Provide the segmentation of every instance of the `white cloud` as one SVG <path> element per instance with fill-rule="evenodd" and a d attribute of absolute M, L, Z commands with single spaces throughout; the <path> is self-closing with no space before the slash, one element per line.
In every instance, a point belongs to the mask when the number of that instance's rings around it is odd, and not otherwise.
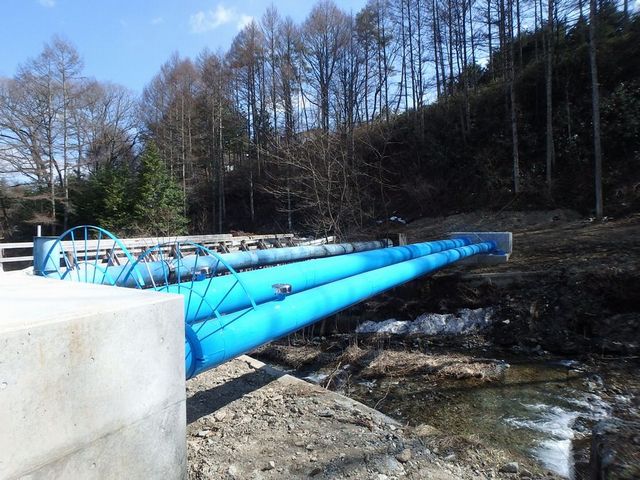
<path fill-rule="evenodd" d="M 56 0 L 39 0 L 40 5 L 45 6 L 43 7 L 51 8 L 55 6 L 56 2 Z"/>
<path fill-rule="evenodd" d="M 241 30 L 253 21 L 254 18 L 252 16 L 244 14 L 241 14 L 238 19 L 237 26 L 238 30 Z"/>
<path fill-rule="evenodd" d="M 225 8 L 223 4 L 219 3 L 215 9 L 216 10 L 200 11 L 191 15 L 189 21 L 190 28 L 192 33 L 204 33 L 215 29 L 222 25 L 230 22 L 235 18 L 236 14 L 232 8 Z"/>
<path fill-rule="evenodd" d="M 150 23 L 153 25 L 158 25 L 163 23 L 164 21 L 163 17 L 159 17 L 161 16 L 152 18 Z"/>
<path fill-rule="evenodd" d="M 241 30 L 253 21 L 255 17 L 242 13 L 238 13 L 236 9 L 232 7 L 227 7 L 222 3 L 218 3 L 215 9 L 210 9 L 206 11 L 202 10 L 195 13 L 190 16 L 189 21 L 190 29 L 191 33 L 199 34 L 208 32 L 228 23 L 235 22 L 238 30 Z"/>

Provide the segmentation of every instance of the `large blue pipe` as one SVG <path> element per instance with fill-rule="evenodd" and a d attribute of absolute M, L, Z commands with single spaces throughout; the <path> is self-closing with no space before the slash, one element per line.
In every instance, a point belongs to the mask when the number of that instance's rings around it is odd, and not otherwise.
<path fill-rule="evenodd" d="M 450 239 L 349 254 L 334 258 L 325 258 L 251 271 L 238 274 L 243 286 L 247 289 L 255 303 L 260 304 L 276 299 L 277 295 L 272 286 L 278 283 L 285 283 L 291 286 L 292 293 L 296 293 L 369 271 L 452 248 L 461 247 L 472 243 L 467 239 Z M 210 318 L 217 312 L 221 314 L 238 311 L 249 307 L 251 303 L 243 288 L 238 284 L 235 276 L 228 275 L 210 279 L 169 285 L 159 289 L 166 292 L 185 295 L 185 318 L 187 323 L 192 323 Z"/>
<path fill-rule="evenodd" d="M 242 311 L 186 326 L 185 360 L 187 379 L 266 343 L 286 335 L 375 295 L 469 256 L 494 251 L 494 242 L 484 242 L 451 249 L 417 258 L 349 277 L 276 300 Z"/>

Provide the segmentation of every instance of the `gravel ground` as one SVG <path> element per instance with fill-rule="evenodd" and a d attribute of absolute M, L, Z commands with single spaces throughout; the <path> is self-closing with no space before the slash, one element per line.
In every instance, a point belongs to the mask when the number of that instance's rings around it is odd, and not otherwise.
<path fill-rule="evenodd" d="M 385 415 L 353 400 L 285 374 L 247 356 L 243 356 L 187 382 L 187 398 L 189 473 L 191 479 L 272 479 L 276 478 L 357 479 L 472 479 L 495 478 L 552 478 L 533 475 L 498 451 L 488 449 L 470 439 L 450 436 L 427 425 L 407 427 Z"/>

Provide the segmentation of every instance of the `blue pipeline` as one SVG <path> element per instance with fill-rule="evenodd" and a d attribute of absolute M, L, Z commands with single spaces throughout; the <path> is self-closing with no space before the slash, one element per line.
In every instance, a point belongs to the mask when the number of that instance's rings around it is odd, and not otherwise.
<path fill-rule="evenodd" d="M 362 252 L 387 247 L 387 241 L 369 241 L 316 246 L 285 247 L 261 250 L 245 251 L 221 254 L 222 263 L 216 257 L 204 255 L 188 255 L 168 263 L 163 261 L 141 262 L 134 266 L 130 274 L 119 277 L 118 285 L 130 287 L 145 287 L 158 284 L 167 285 L 170 276 L 175 279 L 189 279 L 195 274 L 203 273 L 208 274 L 227 272 L 227 265 L 235 270 L 258 267 L 307 259 L 342 255 L 354 252 Z M 166 291 L 162 286 L 155 289 Z"/>
<path fill-rule="evenodd" d="M 227 271 L 227 267 L 215 257 L 199 255 L 188 255 L 174 261 L 161 261 L 139 262 L 135 264 L 113 265 L 94 263 L 81 264 L 62 279 L 135 288 L 151 287 L 158 284 L 167 284 L 169 278 L 190 278 L 193 274 L 204 273 L 219 273 Z M 379 249 L 387 246 L 387 241 L 369 241 L 327 245 L 288 247 L 228 253 L 220 255 L 225 263 L 236 270 L 296 261 L 305 259 L 327 257 Z M 43 266 L 42 270 L 45 276 L 60 278 L 59 271 L 50 267 L 47 271 Z"/>
<path fill-rule="evenodd" d="M 234 252 L 220 255 L 226 264 L 237 270 L 297 261 L 307 259 L 327 257 L 379 249 L 387 246 L 387 241 L 371 241 L 367 242 L 359 242 L 313 246 L 288 247 L 260 250 Z M 190 255 L 173 262 L 174 266 L 181 269 L 180 275 L 186 275 L 200 272 L 202 268 L 211 270 L 215 269 L 219 272 L 226 271 L 226 266 L 219 262 L 214 257 Z"/>
<path fill-rule="evenodd" d="M 152 262 L 141 262 L 136 264 L 134 268 L 128 263 L 121 265 L 112 265 L 95 262 L 83 263 L 70 270 L 68 270 L 64 276 L 60 274 L 59 267 L 54 270 L 50 269 L 41 273 L 45 276 L 63 280 L 110 285 L 133 288 L 139 288 L 160 283 L 169 278 L 172 270 L 169 262 L 159 261 Z"/>
<path fill-rule="evenodd" d="M 334 258 L 325 258 L 251 271 L 238 274 L 242 284 L 250 294 L 255 303 L 259 304 L 274 300 L 278 297 L 272 286 L 278 283 L 285 283 L 291 286 L 291 292 L 296 293 L 348 277 L 434 253 L 453 248 L 469 245 L 471 241 L 467 239 L 450 239 L 349 254 Z M 233 312 L 248 308 L 251 304 L 248 296 L 238 283 L 235 276 L 228 275 L 215 278 L 169 285 L 158 290 L 185 295 L 185 319 L 188 324 L 214 317 L 216 311 L 221 314 Z"/>
<path fill-rule="evenodd" d="M 382 292 L 422 276 L 466 257 L 495 250 L 495 242 L 484 242 L 451 249 L 417 258 L 349 277 L 295 294 L 251 308 L 191 325 L 186 325 L 185 361 L 187 379 L 266 343 L 284 336 Z"/>

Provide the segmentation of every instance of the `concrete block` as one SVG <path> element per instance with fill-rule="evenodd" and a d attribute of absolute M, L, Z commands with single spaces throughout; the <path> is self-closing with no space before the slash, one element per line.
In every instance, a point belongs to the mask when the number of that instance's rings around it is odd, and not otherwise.
<path fill-rule="evenodd" d="M 512 252 L 513 245 L 512 236 L 512 232 L 450 232 L 448 238 L 467 238 L 475 243 L 489 241 L 495 242 L 499 253 L 489 254 L 481 254 L 466 258 L 458 262 L 461 264 L 483 264 L 490 265 L 504 263 L 508 261 Z"/>
<path fill-rule="evenodd" d="M 22 478 L 111 479 L 186 478 L 186 446 L 183 300 L 181 296 L 113 287 L 61 281 L 23 275 L 2 275 L 0 279 L 0 479 Z"/>

